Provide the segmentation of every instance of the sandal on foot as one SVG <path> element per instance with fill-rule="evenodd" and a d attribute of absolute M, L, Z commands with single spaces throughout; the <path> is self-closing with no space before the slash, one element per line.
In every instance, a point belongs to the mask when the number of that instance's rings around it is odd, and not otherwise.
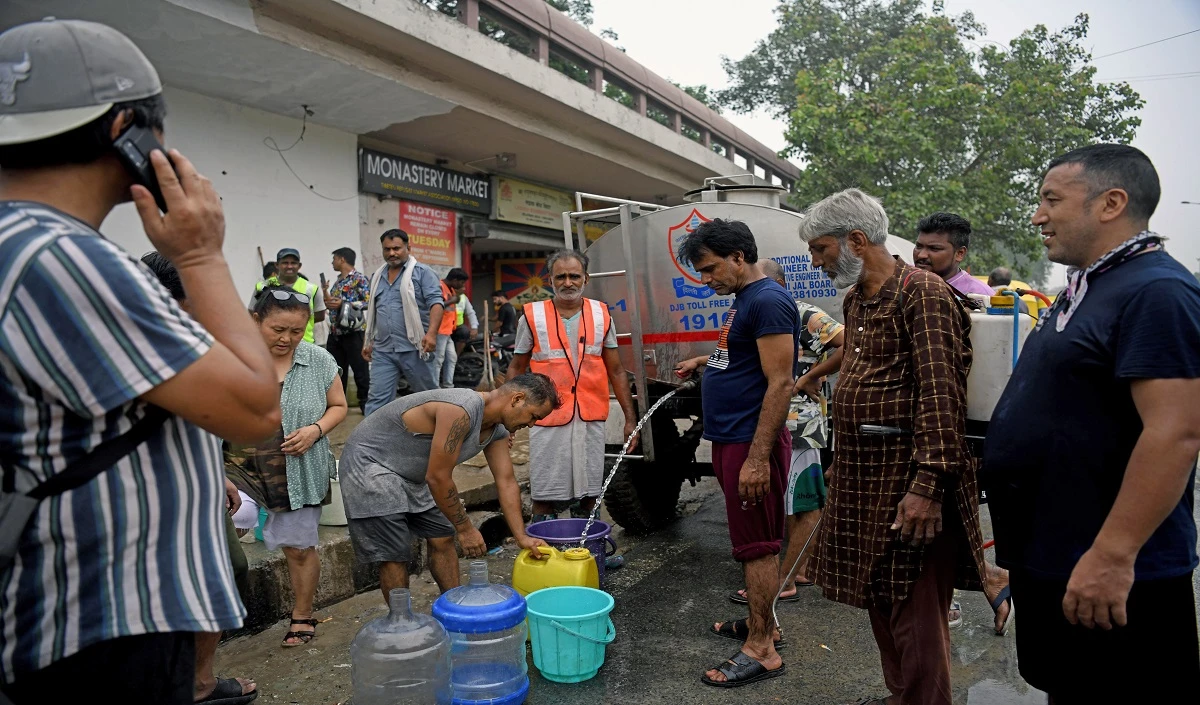
<path fill-rule="evenodd" d="M 242 685 L 235 678 L 217 679 L 216 687 L 205 700 L 197 701 L 196 705 L 245 705 L 256 699 L 259 693 L 257 689 L 246 694 L 242 694 Z"/>
<path fill-rule="evenodd" d="M 709 631 L 714 634 L 741 642 L 745 642 L 749 635 L 747 618 L 722 622 L 720 629 L 710 626 Z M 782 630 L 780 630 L 780 639 L 774 642 L 774 648 L 778 651 L 787 646 L 786 640 L 783 636 Z"/>
<path fill-rule="evenodd" d="M 1011 593 L 1011 587 L 1006 585 L 997 596 L 990 604 L 994 614 L 998 615 L 999 611 L 1001 605 L 1007 602 L 1009 606 L 1009 612 L 1000 629 L 994 629 L 995 636 L 1006 636 L 1010 624 L 1015 610 Z"/>
<path fill-rule="evenodd" d="M 949 614 L 947 615 L 948 625 L 951 629 L 959 626 L 963 623 L 962 610 L 961 605 L 957 600 L 953 600 L 949 612 L 957 612 L 957 616 L 951 618 Z"/>
<path fill-rule="evenodd" d="M 313 631 L 295 632 L 297 631 L 289 631 L 284 635 L 282 646 L 284 648 L 290 648 L 304 646 L 310 643 L 316 637 L 316 628 L 319 622 L 315 618 L 303 619 L 297 619 L 292 615 L 290 622 L 291 625 L 308 625 L 313 627 Z M 300 643 L 288 643 L 288 640 L 295 638 L 300 639 Z"/>
<path fill-rule="evenodd" d="M 745 588 L 729 593 L 728 598 L 732 603 L 744 605 L 748 604 L 748 599 L 745 595 Z M 795 594 L 788 596 L 781 596 L 778 602 L 791 602 L 798 601 L 800 597 L 798 590 Z"/>
<path fill-rule="evenodd" d="M 783 675 L 787 669 L 783 663 L 777 669 L 768 669 L 752 657 L 739 650 L 736 654 L 715 669 L 725 676 L 726 681 L 716 681 L 703 674 L 701 681 L 706 685 L 722 688 L 734 688 Z"/>

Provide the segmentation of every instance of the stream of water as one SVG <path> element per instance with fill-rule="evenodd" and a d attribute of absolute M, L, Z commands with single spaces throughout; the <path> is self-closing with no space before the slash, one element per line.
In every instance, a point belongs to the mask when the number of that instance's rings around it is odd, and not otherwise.
<path fill-rule="evenodd" d="M 632 439 L 637 436 L 643 426 L 651 417 L 658 408 L 678 392 L 691 386 L 685 384 L 669 392 L 657 401 L 638 422 L 633 432 L 625 441 L 605 481 L 582 533 L 580 545 L 584 547 L 591 527 L 601 511 L 602 502 L 605 494 L 620 465 L 628 452 Z"/>

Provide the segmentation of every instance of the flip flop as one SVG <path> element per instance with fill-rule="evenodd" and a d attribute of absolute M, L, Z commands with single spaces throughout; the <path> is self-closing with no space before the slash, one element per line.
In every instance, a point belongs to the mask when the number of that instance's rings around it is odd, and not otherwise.
<path fill-rule="evenodd" d="M 748 599 L 742 595 L 745 589 L 743 589 L 730 592 L 728 596 L 729 601 L 735 604 L 739 604 L 744 605 L 748 604 Z M 779 598 L 779 602 L 794 602 L 799 600 L 800 596 L 798 590 L 795 594 L 788 596 L 782 596 Z"/>
<path fill-rule="evenodd" d="M 722 622 L 720 630 L 710 625 L 709 631 L 716 635 L 741 642 L 744 642 L 748 636 L 748 619 L 739 619 Z M 774 646 L 777 651 L 781 650 L 787 646 L 787 642 L 783 635 L 782 629 L 780 629 L 780 639 L 774 642 Z"/>
<path fill-rule="evenodd" d="M 242 694 L 242 686 L 236 679 L 228 678 L 226 679 L 218 679 L 216 686 L 211 694 L 203 700 L 197 701 L 196 705 L 245 705 L 256 699 L 259 694 L 257 689 L 247 694 Z"/>
<path fill-rule="evenodd" d="M 997 596 L 990 604 L 994 614 L 998 614 L 1000 606 L 1007 601 L 1009 605 L 1009 613 L 1000 629 L 994 631 L 996 636 L 1007 636 L 1008 628 L 1013 616 L 1015 609 L 1011 594 L 1011 587 L 1006 585 Z"/>
<path fill-rule="evenodd" d="M 716 681 L 711 679 L 706 675 L 701 676 L 701 681 L 706 685 L 721 688 L 734 688 L 783 675 L 786 671 L 786 667 L 783 663 L 776 669 L 770 670 L 757 661 L 740 650 L 724 663 L 715 668 L 726 677 L 726 681 Z"/>

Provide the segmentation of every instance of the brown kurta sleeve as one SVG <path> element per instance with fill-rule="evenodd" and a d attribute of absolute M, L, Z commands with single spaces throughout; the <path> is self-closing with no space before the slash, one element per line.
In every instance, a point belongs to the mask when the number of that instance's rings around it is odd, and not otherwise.
<path fill-rule="evenodd" d="M 913 458 L 916 471 L 910 492 L 941 502 L 946 489 L 951 488 L 962 474 L 969 462 L 963 440 L 965 418 L 966 374 L 970 360 L 970 345 L 967 335 L 969 319 L 964 320 L 963 308 L 939 277 L 921 272 L 914 274 L 902 288 L 902 315 L 912 340 L 913 372 L 917 389 L 913 419 Z"/>

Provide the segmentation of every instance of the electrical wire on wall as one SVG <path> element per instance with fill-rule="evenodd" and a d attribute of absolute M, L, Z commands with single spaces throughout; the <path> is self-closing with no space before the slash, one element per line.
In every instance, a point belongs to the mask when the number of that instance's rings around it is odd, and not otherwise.
<path fill-rule="evenodd" d="M 358 194 L 343 198 L 336 198 L 323 194 L 315 189 L 313 185 L 307 183 L 295 170 L 288 161 L 284 153 L 293 149 L 303 140 L 307 125 L 307 117 L 313 115 L 312 110 L 306 105 L 302 105 L 303 112 L 302 123 L 300 134 L 292 144 L 285 148 L 279 147 L 275 139 L 269 136 L 264 138 L 263 143 L 267 148 L 277 153 L 290 173 L 304 186 L 308 192 L 325 200 L 336 202 L 348 201 L 358 198 Z"/>

